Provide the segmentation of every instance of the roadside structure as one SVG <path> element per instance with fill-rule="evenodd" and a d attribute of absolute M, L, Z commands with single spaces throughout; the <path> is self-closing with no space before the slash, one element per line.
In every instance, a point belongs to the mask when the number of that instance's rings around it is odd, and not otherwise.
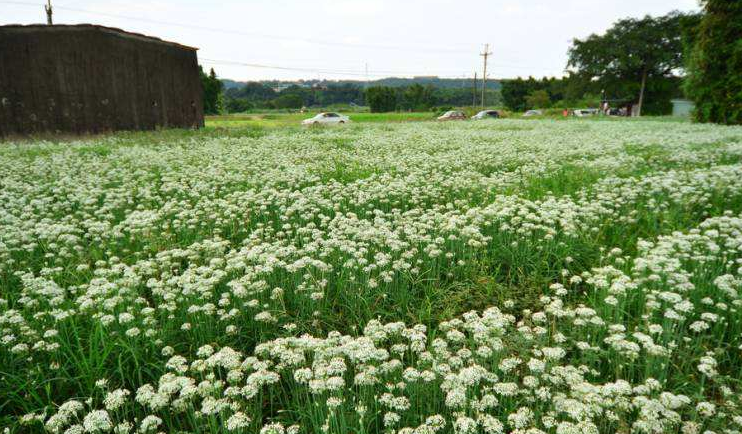
<path fill-rule="evenodd" d="M 204 124 L 202 94 L 196 48 L 114 28 L 88 24 L 76 25 L 0 25 L 0 136 L 58 132 L 81 133 L 121 130 L 149 130 L 159 128 L 200 128 Z"/>

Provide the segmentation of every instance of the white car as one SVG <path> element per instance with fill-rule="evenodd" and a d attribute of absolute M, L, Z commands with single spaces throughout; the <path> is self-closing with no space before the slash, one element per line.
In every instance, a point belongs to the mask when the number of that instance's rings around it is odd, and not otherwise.
<path fill-rule="evenodd" d="M 596 116 L 599 112 L 598 109 L 592 108 L 588 108 L 586 109 L 575 109 L 573 112 L 575 116 L 580 117 Z"/>
<path fill-rule="evenodd" d="M 350 121 L 349 117 L 337 113 L 331 112 L 324 112 L 318 114 L 312 118 L 306 119 L 302 121 L 302 125 L 309 125 L 332 124 L 344 124 Z"/>

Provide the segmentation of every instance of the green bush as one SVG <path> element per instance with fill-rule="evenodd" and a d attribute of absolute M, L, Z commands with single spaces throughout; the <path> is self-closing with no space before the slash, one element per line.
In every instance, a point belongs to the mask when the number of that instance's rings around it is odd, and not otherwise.
<path fill-rule="evenodd" d="M 228 113 L 243 113 L 248 111 L 252 109 L 253 105 L 250 101 L 245 98 L 227 98 L 225 104 L 225 108 Z"/>

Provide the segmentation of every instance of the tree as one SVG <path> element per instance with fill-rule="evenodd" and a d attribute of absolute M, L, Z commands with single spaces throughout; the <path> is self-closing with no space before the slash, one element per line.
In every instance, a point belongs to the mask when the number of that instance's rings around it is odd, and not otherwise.
<path fill-rule="evenodd" d="M 566 77 L 562 79 L 563 85 L 563 98 L 565 102 L 571 103 L 575 103 L 584 99 L 585 95 L 602 90 L 594 88 L 598 87 L 590 80 L 592 79 L 584 74 L 578 74 L 571 72 Z"/>
<path fill-rule="evenodd" d="M 645 99 L 648 82 L 670 78 L 683 67 L 683 23 L 687 16 L 678 12 L 672 12 L 666 16 L 656 17 L 646 16 L 641 19 L 630 18 L 617 21 L 603 36 L 594 34 L 583 40 L 575 39 L 569 51 L 568 67 L 575 67 L 578 74 L 599 82 L 603 89 L 608 88 L 616 93 L 637 92 L 637 111 L 640 116 Z"/>
<path fill-rule="evenodd" d="M 271 87 L 259 82 L 249 82 L 240 88 L 231 88 L 226 91 L 227 96 L 234 98 L 243 98 L 255 105 L 263 105 L 267 102 L 272 100 L 278 95 Z"/>
<path fill-rule="evenodd" d="M 275 108 L 282 109 L 296 109 L 300 108 L 305 104 L 301 96 L 295 93 L 286 93 L 288 94 L 283 94 L 273 100 L 273 104 Z"/>
<path fill-rule="evenodd" d="M 366 90 L 366 101 L 370 108 L 371 112 L 388 112 L 396 110 L 397 104 L 397 93 L 394 88 L 386 86 L 374 86 L 376 87 L 371 87 Z"/>
<path fill-rule="evenodd" d="M 279 96 L 287 94 L 298 94 L 304 102 L 304 106 L 320 106 L 325 107 L 335 104 L 346 104 L 369 105 L 365 100 L 364 82 L 346 80 L 335 82 L 310 80 L 297 82 L 285 87 L 287 82 L 274 81 L 256 82 L 236 82 L 229 80 L 223 80 L 229 84 L 224 92 L 225 104 L 231 104 L 228 110 L 236 108 L 238 103 L 229 101 L 241 99 L 245 100 L 255 108 L 274 107 L 273 101 Z M 377 81 L 377 86 L 388 86 L 396 93 L 394 109 L 387 106 L 386 110 L 394 110 L 401 108 L 412 110 L 428 110 L 437 105 L 460 106 L 470 105 L 472 101 L 472 79 L 443 79 L 435 77 L 411 78 L 390 78 Z M 487 83 L 487 101 L 494 107 L 501 102 L 500 83 L 490 79 Z M 279 87 L 283 89 L 278 93 L 274 89 Z M 392 92 L 387 90 L 390 98 Z"/>
<path fill-rule="evenodd" d="M 348 83 L 342 84 L 329 84 L 324 88 L 316 93 L 317 100 L 314 103 L 323 106 L 327 106 L 340 103 L 354 103 L 359 105 L 363 105 L 363 88 L 358 84 L 355 85 Z"/>
<path fill-rule="evenodd" d="M 224 85 L 217 77 L 213 68 L 211 68 L 210 72 L 207 76 L 201 67 L 199 67 L 203 90 L 203 98 L 204 114 L 218 114 L 222 108 L 223 95 L 222 94 Z"/>
<path fill-rule="evenodd" d="M 282 90 L 279 94 L 279 98 L 286 97 L 280 100 L 278 105 L 284 105 L 284 107 L 276 107 L 279 108 L 300 108 L 303 106 L 309 106 L 317 103 L 315 93 L 311 88 L 299 86 L 294 84 Z M 273 101 L 275 106 L 275 104 L 278 99 Z"/>
<path fill-rule="evenodd" d="M 524 111 L 537 106 L 540 108 L 548 107 L 552 103 L 560 100 L 564 98 L 564 90 L 565 86 L 564 79 L 549 78 L 545 77 L 538 81 L 532 77 L 526 79 L 518 78 L 511 80 L 503 81 L 501 93 L 504 104 L 510 109 L 514 111 Z"/>
<path fill-rule="evenodd" d="M 532 91 L 528 82 L 519 77 L 512 80 L 503 81 L 501 90 L 503 102 L 504 102 L 505 106 L 514 111 L 524 111 L 526 107 L 525 97 Z"/>
<path fill-rule="evenodd" d="M 226 98 L 225 103 L 225 108 L 228 113 L 240 113 L 245 112 L 253 108 L 253 106 L 250 101 L 244 98 Z"/>
<path fill-rule="evenodd" d="M 697 121 L 730 124 L 742 124 L 742 2 L 726 0 L 705 0 L 703 4 L 705 13 L 695 35 L 695 39 L 688 64 L 688 75 L 685 85 L 686 94 L 695 101 L 696 107 L 694 116 Z"/>
<path fill-rule="evenodd" d="M 405 89 L 402 94 L 402 100 L 401 104 L 404 109 L 416 111 L 424 111 L 428 110 L 435 105 L 435 100 L 433 94 L 434 89 L 431 85 L 425 86 L 416 83 L 406 88 Z"/>
<path fill-rule="evenodd" d="M 527 108 L 531 109 L 535 109 L 546 108 L 550 105 L 550 98 L 548 92 L 545 90 L 535 90 L 528 94 L 525 99 Z"/>

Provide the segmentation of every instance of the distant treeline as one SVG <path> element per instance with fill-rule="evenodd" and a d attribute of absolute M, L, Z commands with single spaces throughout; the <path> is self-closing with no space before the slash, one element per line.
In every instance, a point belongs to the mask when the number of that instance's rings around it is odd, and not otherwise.
<path fill-rule="evenodd" d="M 305 82 L 290 85 L 268 82 L 248 82 L 236 87 L 234 82 L 230 82 L 224 94 L 223 110 L 231 113 L 248 111 L 254 109 L 297 109 L 303 107 L 325 107 L 337 104 L 369 105 L 368 96 L 375 95 L 376 89 L 385 89 L 387 100 L 384 106 L 386 111 L 403 110 L 428 110 L 434 107 L 471 105 L 473 101 L 473 81 L 457 80 L 459 87 L 451 86 L 453 80 L 426 78 L 406 79 L 394 78 L 374 81 L 372 86 L 368 87 L 365 82 Z M 499 83 L 494 82 L 488 86 L 486 99 L 491 103 L 499 103 Z M 477 101 L 481 96 L 481 81 L 477 93 Z M 425 81 L 425 85 L 415 81 Z"/>
<path fill-rule="evenodd" d="M 273 88 L 284 88 L 294 84 L 304 87 L 322 87 L 348 84 L 364 88 L 377 86 L 406 87 L 416 84 L 420 84 L 424 86 L 431 85 L 437 88 L 467 88 L 471 89 L 473 83 L 473 79 L 469 77 L 461 78 L 443 78 L 435 76 L 417 76 L 412 78 L 390 77 L 368 81 L 354 80 L 338 80 L 314 79 L 287 81 L 273 80 L 262 80 L 258 82 Z M 237 88 L 241 88 L 251 82 L 244 82 L 227 79 L 221 79 L 226 89 Z M 501 87 L 499 81 L 491 79 L 487 81 L 487 88 L 491 90 L 497 90 Z M 481 91 L 481 76 L 480 80 L 477 84 Z"/>
<path fill-rule="evenodd" d="M 278 86 L 274 86 L 261 82 L 249 82 L 241 87 L 228 88 L 225 92 L 225 109 L 229 112 L 242 112 L 253 109 L 295 109 L 312 106 L 326 106 L 334 104 L 363 104 L 363 88 L 349 84 L 342 84 L 319 87 L 321 86 L 310 87 L 294 84 L 277 91 Z"/>
<path fill-rule="evenodd" d="M 563 78 L 546 78 L 536 79 L 532 77 L 507 80 L 502 80 L 502 102 L 509 109 L 515 111 L 522 111 L 532 109 L 598 107 L 603 97 L 613 106 L 635 101 L 638 93 L 639 83 L 624 81 L 610 85 L 604 82 L 594 81 L 583 75 L 572 74 Z M 682 81 L 680 77 L 673 76 L 659 77 L 647 82 L 644 94 L 644 113 L 650 115 L 661 115 L 670 113 L 672 109 L 671 98 L 683 98 Z"/>
<path fill-rule="evenodd" d="M 697 29 L 702 16 L 698 14 L 686 14 L 675 11 L 660 17 L 627 18 L 618 21 L 603 34 L 592 34 L 586 38 L 572 40 L 567 67 L 570 72 L 564 78 L 538 79 L 531 78 L 503 81 L 502 93 L 503 101 L 508 108 L 519 111 L 536 108 L 597 107 L 603 99 L 611 106 L 631 106 L 634 113 L 656 115 L 668 114 L 672 111 L 671 98 L 684 97 L 683 78 L 689 54 L 696 38 Z"/>
<path fill-rule="evenodd" d="M 456 106 L 469 106 L 474 104 L 474 88 L 465 89 L 455 88 L 437 88 L 432 85 L 413 84 L 405 87 L 381 86 L 368 87 L 365 93 L 365 102 L 372 112 L 411 111 L 427 111 L 432 109 L 443 110 Z M 501 100 L 499 91 L 488 88 L 485 97 L 488 105 L 499 105 Z M 481 89 L 476 89 L 476 101 L 481 102 Z"/>

